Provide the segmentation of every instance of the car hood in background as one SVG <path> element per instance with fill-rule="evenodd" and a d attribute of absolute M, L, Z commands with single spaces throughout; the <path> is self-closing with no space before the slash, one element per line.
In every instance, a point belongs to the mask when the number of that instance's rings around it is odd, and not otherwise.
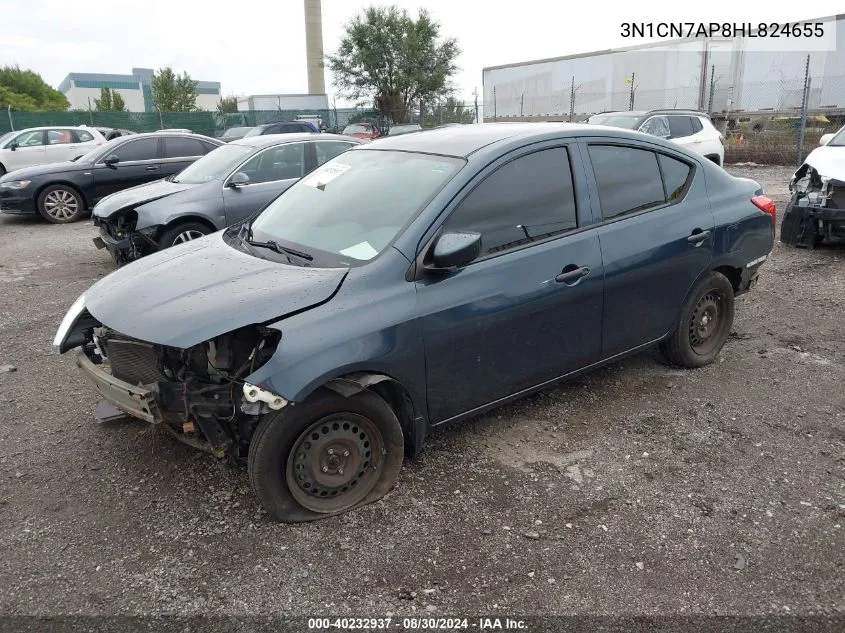
<path fill-rule="evenodd" d="M 133 187 L 108 195 L 98 202 L 93 210 L 93 215 L 102 218 L 106 218 L 119 211 L 128 207 L 133 207 L 184 191 L 202 186 L 202 185 L 183 183 L 175 183 L 169 180 L 163 179 Z"/>
<path fill-rule="evenodd" d="M 814 169 L 822 177 L 834 179 L 840 181 L 845 181 L 845 146 L 823 146 L 815 149 L 805 158 L 805 163 Z"/>
<path fill-rule="evenodd" d="M 104 325 L 139 340 L 181 348 L 186 348 L 247 325 L 274 321 L 289 314 L 316 306 L 331 298 L 345 278 L 349 268 L 311 268 L 279 263 L 247 254 L 226 244 L 221 231 L 209 236 L 158 252 L 120 268 L 96 283 L 85 294 L 85 306 L 91 314 Z"/>
<path fill-rule="evenodd" d="M 92 164 L 67 161 L 62 162 L 52 163 L 30 167 L 26 167 L 11 171 L 0 179 L 1 181 L 21 180 L 44 175 L 49 175 L 62 172 L 77 171 L 92 168 Z M 10 179 L 9 175 L 13 176 Z"/>

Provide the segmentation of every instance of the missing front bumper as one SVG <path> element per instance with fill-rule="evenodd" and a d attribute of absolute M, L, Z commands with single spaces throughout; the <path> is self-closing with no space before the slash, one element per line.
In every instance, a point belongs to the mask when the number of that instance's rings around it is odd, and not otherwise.
<path fill-rule="evenodd" d="M 76 361 L 77 365 L 88 378 L 102 397 L 119 409 L 132 416 L 154 424 L 161 423 L 162 417 L 153 393 L 150 390 L 130 384 L 113 376 L 101 366 L 95 364 L 81 351 L 77 354 Z"/>

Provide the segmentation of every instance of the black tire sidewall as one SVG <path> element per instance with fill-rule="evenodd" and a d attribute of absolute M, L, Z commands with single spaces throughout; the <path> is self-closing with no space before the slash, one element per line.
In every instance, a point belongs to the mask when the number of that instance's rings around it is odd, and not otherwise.
<path fill-rule="evenodd" d="M 66 224 L 74 222 L 82 218 L 86 210 L 85 202 L 80 193 L 71 186 L 63 185 L 52 185 L 45 188 L 39 195 L 37 201 L 37 206 L 39 214 L 47 221 L 54 224 Z M 77 214 L 68 219 L 60 220 L 49 215 L 44 208 L 44 201 L 49 192 L 63 190 L 72 194 L 78 202 L 78 210 Z"/>
<path fill-rule="evenodd" d="M 729 280 L 719 272 L 711 272 L 697 283 L 684 306 L 675 336 L 677 337 L 676 348 L 680 355 L 683 365 L 689 367 L 700 367 L 712 363 L 718 356 L 730 332 L 734 317 L 734 295 L 733 288 Z M 705 355 L 699 354 L 693 350 L 689 334 L 689 324 L 695 309 L 702 297 L 712 290 L 717 290 L 725 296 L 725 314 L 721 317 L 722 321 L 720 325 L 722 341 L 711 354 Z"/>
<path fill-rule="evenodd" d="M 181 233 L 188 230 L 194 230 L 201 231 L 205 236 L 213 232 L 207 226 L 201 223 L 188 221 L 177 224 L 165 230 L 161 235 L 158 241 L 161 250 L 175 246 L 172 241 Z"/>
<path fill-rule="evenodd" d="M 359 507 L 381 498 L 392 488 L 401 467 L 404 451 L 404 440 L 400 424 L 390 406 L 379 395 L 366 390 L 347 398 L 327 389 L 321 389 L 301 404 L 293 404 L 278 412 L 265 415 L 251 441 L 248 458 L 248 469 L 251 486 L 262 505 L 273 518 L 288 523 L 321 519 L 354 509 L 349 508 L 337 513 L 320 513 L 304 508 L 294 498 L 287 484 L 286 473 L 287 460 L 296 440 L 307 427 L 322 417 L 341 412 L 359 414 L 371 420 L 381 434 L 385 452 L 379 479 L 369 494 L 353 507 Z"/>

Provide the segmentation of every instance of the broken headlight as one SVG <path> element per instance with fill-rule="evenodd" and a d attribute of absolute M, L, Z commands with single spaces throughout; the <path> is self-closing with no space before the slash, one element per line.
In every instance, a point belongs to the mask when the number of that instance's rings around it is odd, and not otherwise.
<path fill-rule="evenodd" d="M 75 301 L 68 310 L 60 324 L 53 341 L 53 345 L 60 354 L 64 351 L 62 347 L 71 329 L 85 309 L 85 295 L 81 294 Z"/>

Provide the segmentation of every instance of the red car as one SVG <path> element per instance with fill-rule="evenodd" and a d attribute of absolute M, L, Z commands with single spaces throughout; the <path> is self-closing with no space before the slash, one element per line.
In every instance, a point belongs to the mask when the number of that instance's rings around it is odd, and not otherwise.
<path fill-rule="evenodd" d="M 360 122 L 347 125 L 341 134 L 363 139 L 372 140 L 383 136 L 380 130 L 374 124 L 367 122 Z"/>

